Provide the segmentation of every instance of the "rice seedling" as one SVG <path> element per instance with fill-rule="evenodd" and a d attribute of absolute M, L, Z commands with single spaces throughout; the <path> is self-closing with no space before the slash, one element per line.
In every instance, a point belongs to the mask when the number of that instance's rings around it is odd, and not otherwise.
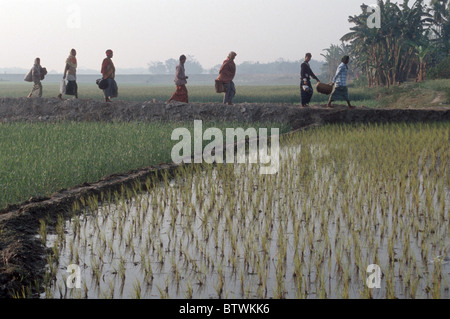
<path fill-rule="evenodd" d="M 134 299 L 141 299 L 141 286 L 139 280 L 136 280 L 133 286 L 134 290 Z"/>
<path fill-rule="evenodd" d="M 45 221 L 41 219 L 42 220 L 39 220 L 40 223 L 39 234 L 44 245 L 47 243 L 47 229 Z"/>
<path fill-rule="evenodd" d="M 124 287 L 123 297 L 156 297 L 136 285 L 146 283 L 147 288 L 155 284 L 161 298 L 195 297 L 226 298 L 231 290 L 246 298 L 440 298 L 448 296 L 449 273 L 442 270 L 447 265 L 431 266 L 430 259 L 447 254 L 445 250 L 449 243 L 448 208 L 450 196 L 448 178 L 448 140 L 449 124 L 427 124 L 358 125 L 354 126 L 331 125 L 283 137 L 280 170 L 277 176 L 260 176 L 256 165 L 186 165 L 174 178 L 163 174 L 161 181 L 149 178 L 143 187 L 135 185 L 111 196 L 111 202 L 96 204 L 102 197 L 86 199 L 77 208 L 88 207 L 85 213 L 76 214 L 65 228 L 66 234 L 58 244 L 60 260 L 75 255 L 78 248 L 86 249 L 77 260 L 93 258 L 88 266 L 89 271 L 97 270 L 88 285 L 92 297 L 95 289 L 109 292 L 111 280 Z M 381 291 L 361 286 L 367 279 L 366 269 L 369 264 L 380 264 L 383 274 Z M 97 273 L 107 280 L 96 288 Z M 56 284 L 51 292 L 47 289 L 49 296 L 59 294 Z M 116 271 L 117 282 L 109 275 Z"/>

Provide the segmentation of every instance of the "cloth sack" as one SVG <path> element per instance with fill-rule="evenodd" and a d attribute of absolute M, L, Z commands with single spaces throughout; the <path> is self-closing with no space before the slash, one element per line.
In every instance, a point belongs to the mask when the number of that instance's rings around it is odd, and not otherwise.
<path fill-rule="evenodd" d="M 99 89 L 103 90 L 107 88 L 108 88 L 108 83 L 107 79 L 100 78 L 102 79 L 97 79 L 96 82 L 99 88 Z"/>
<path fill-rule="evenodd" d="M 216 79 L 215 81 L 215 85 L 216 93 L 222 93 L 226 92 L 226 90 L 223 82 Z"/>
<path fill-rule="evenodd" d="M 60 94 L 65 94 L 66 92 L 66 83 L 65 79 L 62 79 L 60 85 Z"/>
<path fill-rule="evenodd" d="M 302 88 L 305 92 L 311 92 L 312 90 L 310 89 L 312 88 L 307 85 L 303 85 Z"/>
<path fill-rule="evenodd" d="M 47 76 L 47 70 L 45 67 L 40 69 L 41 76 L 41 80 L 44 80 L 45 76 L 46 74 Z"/>
<path fill-rule="evenodd" d="M 30 71 L 25 75 L 24 80 L 25 81 L 29 82 L 33 82 L 32 77 L 32 69 L 30 69 Z"/>

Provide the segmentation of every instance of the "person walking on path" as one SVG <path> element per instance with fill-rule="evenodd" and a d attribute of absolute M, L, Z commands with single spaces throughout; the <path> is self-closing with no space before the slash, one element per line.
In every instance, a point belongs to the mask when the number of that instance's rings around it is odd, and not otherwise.
<path fill-rule="evenodd" d="M 117 84 L 115 80 L 115 68 L 114 64 L 112 60 L 113 54 L 112 50 L 108 49 L 106 52 L 106 57 L 103 61 L 101 69 L 101 74 L 102 72 L 103 79 L 107 80 L 108 86 L 103 90 L 105 99 L 105 102 L 111 102 L 111 98 L 114 98 L 118 96 L 118 88 Z"/>
<path fill-rule="evenodd" d="M 335 86 L 333 91 L 329 99 L 327 106 L 328 108 L 332 108 L 331 103 L 336 100 L 343 100 L 347 101 L 348 107 L 352 109 L 356 107 L 351 105 L 349 97 L 347 84 L 348 64 L 350 60 L 349 56 L 344 56 L 341 61 L 341 63 L 338 67 L 335 75 L 332 81 L 332 85 Z"/>
<path fill-rule="evenodd" d="M 302 107 L 306 107 L 309 106 L 309 102 L 310 102 L 313 95 L 313 88 L 311 84 L 311 77 L 315 79 L 317 82 L 321 82 L 320 81 L 313 72 L 310 67 L 309 62 L 312 58 L 312 54 L 308 52 L 305 56 L 305 60 L 301 65 L 301 73 L 300 71 L 301 81 L 300 87 L 301 95 L 301 101 Z"/>
<path fill-rule="evenodd" d="M 181 55 L 179 59 L 179 63 L 177 67 L 176 68 L 175 79 L 174 81 L 176 86 L 176 90 L 175 92 L 171 97 L 168 102 L 171 102 L 172 100 L 180 102 L 189 103 L 188 100 L 188 92 L 186 86 L 188 77 L 185 74 L 185 70 L 184 65 L 186 61 L 186 57 L 185 55 Z"/>
<path fill-rule="evenodd" d="M 34 83 L 33 87 L 31 91 L 28 95 L 27 98 L 38 97 L 42 97 L 42 94 L 43 90 L 41 81 L 42 81 L 47 73 L 47 72 L 46 68 L 41 67 L 40 62 L 40 58 L 36 58 L 33 66 L 27 75 L 25 79 L 27 81 L 32 82 Z"/>
<path fill-rule="evenodd" d="M 67 84 L 65 92 L 66 95 L 74 95 L 75 98 L 78 98 L 78 88 L 76 80 L 76 71 L 77 67 L 76 50 L 72 49 L 67 59 L 66 58 L 66 63 L 64 71 L 63 80 L 65 80 L 67 75 L 68 84 L 67 82 Z M 58 94 L 58 98 L 62 100 L 62 93 Z"/>
<path fill-rule="evenodd" d="M 237 55 L 235 52 L 231 51 L 228 55 L 227 59 L 223 63 L 219 71 L 219 75 L 217 80 L 223 82 L 225 89 L 225 93 L 223 101 L 224 104 L 233 105 L 232 100 L 236 93 L 235 85 L 233 81 L 236 73 L 236 66 L 234 60 Z"/>

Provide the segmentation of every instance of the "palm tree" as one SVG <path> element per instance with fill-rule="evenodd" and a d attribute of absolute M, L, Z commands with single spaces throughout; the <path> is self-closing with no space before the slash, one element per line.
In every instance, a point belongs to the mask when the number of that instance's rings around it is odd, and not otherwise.
<path fill-rule="evenodd" d="M 414 48 L 415 56 L 417 57 L 417 61 L 416 62 L 418 67 L 417 68 L 417 73 L 416 82 L 421 82 L 424 80 L 426 72 L 426 64 L 427 66 L 426 58 L 431 49 L 431 46 L 426 47 L 422 45 L 418 44 L 415 43 L 411 41 L 407 41 L 407 44 Z"/>
<path fill-rule="evenodd" d="M 338 66 L 341 62 L 342 56 L 350 54 L 350 50 L 349 46 L 342 43 L 341 45 L 337 45 L 331 44 L 329 48 L 322 50 L 327 52 L 325 54 L 321 54 L 325 59 L 325 63 L 322 67 L 327 74 L 328 78 L 328 81 L 331 81 Z"/>
<path fill-rule="evenodd" d="M 441 35 L 442 30 L 443 26 L 447 20 L 448 18 L 448 7 L 450 4 L 448 0 L 432 0 L 430 3 L 434 21 L 435 21 L 436 29 L 434 29 L 439 36 Z"/>
<path fill-rule="evenodd" d="M 407 79 L 414 69 L 418 70 L 422 68 L 421 75 L 424 75 L 424 58 L 417 63 L 417 55 L 423 55 L 425 51 L 418 53 L 416 49 L 420 46 L 427 47 L 427 37 L 425 31 L 431 27 L 433 20 L 427 7 L 423 4 L 423 0 L 416 0 L 413 5 L 409 7 L 409 0 L 405 0 L 399 5 L 388 0 L 386 1 L 378 0 L 381 18 L 381 25 L 379 29 L 372 29 L 368 27 L 367 20 L 370 14 L 367 10 L 368 6 L 362 4 L 361 8 L 363 12 L 359 15 L 349 17 L 349 22 L 355 24 L 351 31 L 342 37 L 340 41 L 350 42 L 351 53 L 358 59 L 358 63 L 367 76 L 369 86 L 378 85 L 391 85 Z M 415 42 L 418 46 L 407 45 L 407 41 Z"/>
<path fill-rule="evenodd" d="M 450 51 L 450 0 L 432 0 L 430 4 L 431 4 L 431 10 L 434 21 L 434 24 L 432 30 L 434 32 L 435 38 L 433 39 L 437 46 L 443 54 L 444 57 L 449 55 Z"/>
<path fill-rule="evenodd" d="M 350 50 L 355 58 L 356 58 L 355 63 L 367 76 L 369 86 L 374 85 L 377 78 L 378 61 L 376 51 L 377 50 L 376 45 L 378 33 L 377 29 L 368 29 L 367 22 L 368 15 L 367 12 L 368 5 L 362 5 L 361 8 L 363 12 L 361 15 L 349 17 L 349 22 L 353 23 L 356 25 L 350 29 L 351 31 L 342 37 L 340 41 L 346 42 L 350 42 Z"/>

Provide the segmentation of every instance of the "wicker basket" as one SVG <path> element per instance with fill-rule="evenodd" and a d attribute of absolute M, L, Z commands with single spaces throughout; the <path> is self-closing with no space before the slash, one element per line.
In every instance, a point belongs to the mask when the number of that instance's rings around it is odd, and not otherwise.
<path fill-rule="evenodd" d="M 333 87 L 332 85 L 326 84 L 319 82 L 318 84 L 317 82 L 316 88 L 318 92 L 324 94 L 328 95 L 332 93 Z"/>

